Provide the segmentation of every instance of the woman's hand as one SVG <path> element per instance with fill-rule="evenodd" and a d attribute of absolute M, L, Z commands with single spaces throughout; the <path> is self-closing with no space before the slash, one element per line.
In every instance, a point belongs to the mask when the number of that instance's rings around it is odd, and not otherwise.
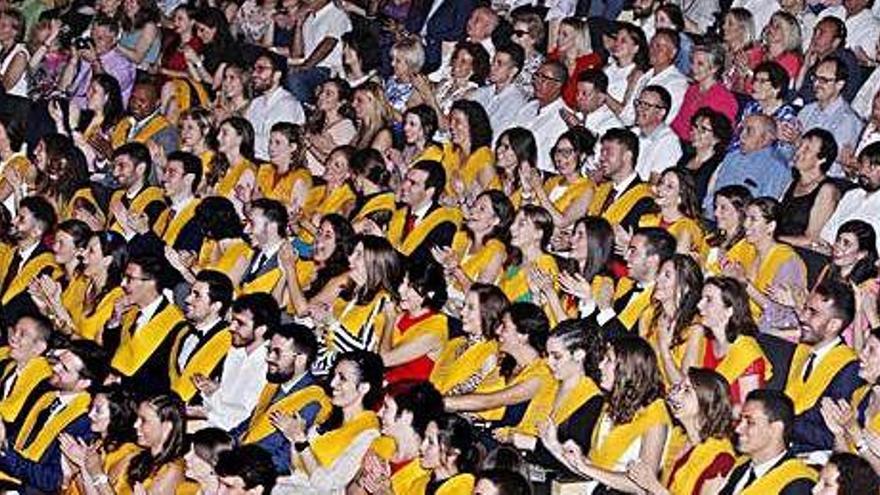
<path fill-rule="evenodd" d="M 661 493 L 665 490 L 658 480 L 654 469 L 641 460 L 636 460 L 629 465 L 627 472 L 627 476 L 630 480 L 648 493 Z"/>
<path fill-rule="evenodd" d="M 632 239 L 633 233 L 632 227 L 628 230 L 623 228 L 620 224 L 614 226 L 615 252 L 619 255 L 624 256 Z"/>
<path fill-rule="evenodd" d="M 593 299 L 592 287 L 589 281 L 584 276 L 579 273 L 572 273 L 563 271 L 559 273 L 558 278 L 561 290 L 577 298 L 588 302 Z"/>
<path fill-rule="evenodd" d="M 546 418 L 538 423 L 538 431 L 540 439 L 548 450 L 555 450 L 553 449 L 562 446 L 559 442 L 557 425 L 548 418 Z"/>
<path fill-rule="evenodd" d="M 306 431 L 306 424 L 304 419 L 296 411 L 292 416 L 279 411 L 274 411 L 269 414 L 270 421 L 290 442 L 303 442 L 307 440 Z"/>

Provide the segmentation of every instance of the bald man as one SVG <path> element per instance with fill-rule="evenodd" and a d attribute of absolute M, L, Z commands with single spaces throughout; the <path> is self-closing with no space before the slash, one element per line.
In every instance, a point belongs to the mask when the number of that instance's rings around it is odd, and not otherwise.
<path fill-rule="evenodd" d="M 735 184 L 745 186 L 756 197 L 767 196 L 780 199 L 787 189 L 792 179 L 791 172 L 784 157 L 776 147 L 777 133 L 776 124 L 772 117 L 761 114 L 746 116 L 741 137 L 741 148 L 727 154 L 710 181 L 708 191 L 703 204 L 703 209 L 708 219 L 714 220 L 714 192 L 723 187 Z"/>

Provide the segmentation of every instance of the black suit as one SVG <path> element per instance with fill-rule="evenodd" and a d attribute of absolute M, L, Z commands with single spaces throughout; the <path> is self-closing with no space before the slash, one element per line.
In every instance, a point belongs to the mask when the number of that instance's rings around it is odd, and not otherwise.
<path fill-rule="evenodd" d="M 810 495 L 814 482 L 805 478 L 799 478 L 789 483 L 779 491 L 779 495 Z M 748 474 L 751 468 L 751 462 L 746 462 L 733 470 L 726 484 L 719 495 L 733 495 L 735 489 L 740 480 Z M 774 469 L 785 461 L 794 457 L 790 454 L 786 454 L 778 463 L 774 465 Z"/>

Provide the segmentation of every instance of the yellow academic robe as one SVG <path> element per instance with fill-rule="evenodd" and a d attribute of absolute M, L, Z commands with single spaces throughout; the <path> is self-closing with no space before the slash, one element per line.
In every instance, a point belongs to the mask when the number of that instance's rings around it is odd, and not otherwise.
<path fill-rule="evenodd" d="M 138 373 L 142 366 L 147 363 L 170 333 L 179 331 L 186 321 L 182 312 L 175 304 L 166 301 L 163 308 L 157 311 L 148 322 L 134 333 L 137 314 L 137 310 L 133 308 L 124 315 L 122 326 L 120 330 L 120 343 L 111 361 L 112 368 L 127 377 L 131 377 Z"/>
<path fill-rule="evenodd" d="M 128 202 L 128 211 L 133 214 L 141 214 L 146 212 L 147 207 L 155 202 L 161 202 L 165 205 L 165 200 L 164 191 L 160 188 L 153 186 L 148 186 L 141 189 L 135 197 Z M 167 208 L 154 222 L 151 227 L 155 234 L 161 237 L 167 223 Z M 122 234 L 123 230 L 121 226 L 114 216 L 108 214 L 108 229 L 116 232 Z M 125 196 L 126 192 L 122 190 L 117 190 L 112 194 L 110 204 L 115 201 L 119 201 L 125 204 Z"/>
<path fill-rule="evenodd" d="M 642 199 L 652 197 L 651 185 L 644 183 L 640 183 L 631 187 L 618 198 L 612 201 L 607 208 L 602 209 L 609 195 L 613 193 L 613 184 L 609 180 L 597 186 L 593 199 L 588 210 L 588 214 L 595 216 L 601 216 L 607 220 L 613 225 L 620 224 L 626 217 L 635 205 Z"/>
<path fill-rule="evenodd" d="M 198 391 L 193 382 L 193 377 L 198 374 L 210 377 L 222 362 L 231 347 L 232 341 L 232 334 L 225 323 L 219 323 L 220 328 L 211 329 L 205 337 L 208 341 L 200 342 L 189 358 L 183 370 L 178 369 L 178 358 L 182 344 L 189 332 L 179 332 L 172 347 L 169 362 L 169 374 L 171 390 L 175 392 L 186 402 L 192 399 Z M 192 328 L 190 332 L 196 332 Z"/>
<path fill-rule="evenodd" d="M 90 314 L 81 314 L 79 319 L 74 318 L 74 322 L 77 334 L 82 338 L 94 341 L 100 341 L 104 328 L 112 315 L 115 304 L 118 299 L 124 296 L 124 292 L 121 287 L 115 287 L 102 296 Z"/>
<path fill-rule="evenodd" d="M 587 177 L 580 177 L 571 184 L 564 184 L 565 178 L 557 175 L 550 178 L 544 183 L 544 190 L 549 196 L 557 188 L 563 188 L 564 190 L 559 197 L 552 201 L 553 205 L 559 212 L 564 214 L 567 208 L 587 194 L 592 192 L 596 187 L 593 181 Z"/>
<path fill-rule="evenodd" d="M 311 385 L 296 391 L 279 400 L 272 402 L 279 388 L 279 384 L 267 383 L 262 390 L 256 406 L 249 419 L 247 427 L 241 438 L 242 443 L 257 443 L 278 430 L 274 427 L 270 420 L 271 415 L 276 412 L 281 412 L 285 414 L 292 414 L 311 404 L 317 404 L 320 408 L 315 420 L 315 424 L 321 425 L 329 416 L 332 411 L 332 405 L 329 398 L 320 385 Z"/>
<path fill-rule="evenodd" d="M 818 478 L 818 473 L 801 460 L 796 458 L 792 458 L 786 460 L 780 465 L 772 469 L 762 477 L 756 480 L 742 491 L 739 495 L 761 495 L 779 493 L 789 484 L 799 479 L 807 479 L 815 482 Z"/>
<path fill-rule="evenodd" d="M 234 194 L 234 189 L 241 177 L 246 171 L 250 171 L 256 174 L 256 166 L 249 160 L 244 158 L 229 168 L 221 179 L 215 185 L 215 191 L 216 195 L 226 197 L 232 197 Z"/>
<path fill-rule="evenodd" d="M 0 419 L 9 424 L 16 422 L 26 406 L 35 398 L 34 394 L 39 392 L 39 386 L 45 382 L 52 374 L 51 366 L 44 357 L 39 356 L 31 359 L 26 363 L 17 377 L 8 395 L 0 401 Z M 0 376 L 0 382 L 4 382 L 16 369 L 16 362 L 10 358 L 0 364 L 1 371 Z"/>
<path fill-rule="evenodd" d="M 43 272 L 48 272 L 52 278 L 57 280 L 62 274 L 62 270 L 55 262 L 53 253 L 47 249 L 40 252 L 41 248 L 38 247 L 24 264 L 20 265 L 18 272 L 12 279 L 0 298 L 0 304 L 7 304 L 16 296 L 27 290 L 28 284 Z M 0 253 L 3 257 L 0 261 L 0 281 L 5 280 L 13 258 L 15 254 L 16 249 L 4 249 Z"/>
<path fill-rule="evenodd" d="M 615 470 L 618 462 L 633 443 L 638 440 L 652 428 L 662 425 L 669 427 L 672 422 L 663 399 L 660 398 L 638 411 L 631 421 L 625 424 L 613 425 L 606 435 L 601 435 L 601 425 L 608 413 L 607 404 L 594 430 L 592 442 L 589 454 L 590 461 L 597 466 L 609 470 Z"/>
<path fill-rule="evenodd" d="M 257 184 L 261 192 L 264 197 L 278 201 L 286 205 L 291 201 L 291 194 L 297 183 L 301 182 L 306 185 L 306 191 L 312 187 L 312 179 L 311 175 L 307 169 L 300 167 L 294 168 L 290 170 L 285 174 L 279 175 L 276 170 L 275 166 L 270 163 L 264 163 L 259 166 L 257 173 Z"/>
<path fill-rule="evenodd" d="M 444 207 L 439 207 L 434 209 L 429 213 L 418 223 L 414 227 L 408 235 L 404 236 L 408 208 L 402 208 L 396 211 L 392 217 L 388 230 L 388 239 L 395 248 L 408 256 L 414 252 L 434 229 L 444 223 L 451 222 L 458 230 L 462 221 L 461 211 L 457 209 Z"/>
<path fill-rule="evenodd" d="M 443 144 L 443 156 L 441 162 L 446 172 L 447 180 L 446 193 L 452 195 L 455 193 L 452 187 L 454 179 L 458 179 L 468 188 L 477 183 L 479 175 L 485 170 L 494 166 L 494 155 L 491 149 L 486 145 L 475 150 L 462 161 L 456 146 L 452 142 L 448 141 Z"/>
<path fill-rule="evenodd" d="M 496 239 L 489 239 L 485 241 L 484 245 L 475 252 L 470 252 L 473 243 L 469 235 L 464 231 L 458 231 L 453 238 L 452 249 L 460 260 L 460 267 L 465 274 L 471 281 L 475 281 L 487 264 L 500 257 L 503 260 L 506 255 L 506 247 L 502 242 Z"/>
<path fill-rule="evenodd" d="M 510 429 L 515 432 L 531 436 L 538 436 L 538 424 L 549 416 L 553 408 L 553 404 L 558 386 L 558 382 L 554 377 L 545 359 L 541 358 L 530 363 L 509 382 L 508 387 L 512 387 L 537 377 L 541 384 L 536 394 L 530 401 L 522 418 L 519 423 Z M 501 430 L 508 429 L 504 426 Z"/>
<path fill-rule="evenodd" d="M 114 127 L 111 133 L 111 145 L 115 149 L 129 142 L 136 142 L 144 144 L 161 132 L 171 126 L 170 122 L 161 114 L 156 113 L 146 125 L 142 126 L 138 132 L 134 135 L 130 137 L 130 131 L 135 122 L 134 117 L 128 117 L 121 120 Z"/>
<path fill-rule="evenodd" d="M 457 337 L 447 342 L 436 361 L 429 379 L 441 394 L 450 395 L 457 387 L 461 387 L 475 376 L 483 376 L 472 392 L 479 393 L 493 393 L 504 388 L 505 384 L 497 365 L 498 344 L 495 340 L 483 341 L 469 344 L 467 337 Z M 496 421 L 502 418 L 505 411 L 504 407 L 477 413 L 482 418 L 489 421 Z"/>
<path fill-rule="evenodd" d="M 804 369 L 809 358 L 812 347 L 804 344 L 799 344 L 795 350 L 791 363 L 787 382 L 785 388 L 785 393 L 794 401 L 795 413 L 799 415 L 815 406 L 836 375 L 846 366 L 858 360 L 857 353 L 850 347 L 842 343 L 833 348 L 820 360 L 815 361 L 806 383 L 803 379 Z"/>
<path fill-rule="evenodd" d="M 172 218 L 167 218 L 167 224 L 162 235 L 162 239 L 167 246 L 174 246 L 179 235 L 186 225 L 194 218 L 196 209 L 202 200 L 198 198 L 194 198 L 180 211 Z"/>

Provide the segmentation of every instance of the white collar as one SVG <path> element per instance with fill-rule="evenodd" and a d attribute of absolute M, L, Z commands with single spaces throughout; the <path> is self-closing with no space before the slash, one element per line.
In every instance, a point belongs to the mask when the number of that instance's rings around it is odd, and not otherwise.
<path fill-rule="evenodd" d="M 777 464 L 778 464 L 787 453 L 788 451 L 784 450 L 776 456 L 760 464 L 755 464 L 753 460 L 751 464 L 751 468 L 755 473 L 756 479 L 760 479 L 765 475 Z"/>
<path fill-rule="evenodd" d="M 158 297 L 151 302 L 146 306 L 140 309 L 141 318 L 145 319 L 145 321 L 149 321 L 153 316 L 164 299 L 164 295 L 160 293 Z"/>
<path fill-rule="evenodd" d="M 616 194 L 618 194 L 626 190 L 633 181 L 638 177 L 637 172 L 633 171 L 634 172 L 618 184 L 613 184 L 613 189 Z"/>
<path fill-rule="evenodd" d="M 30 246 L 26 248 L 20 248 L 19 253 L 21 260 L 21 264 L 19 270 L 23 264 L 29 260 L 35 250 L 39 247 L 40 243 L 41 242 L 37 241 Z"/>
<path fill-rule="evenodd" d="M 196 330 L 203 336 L 207 334 L 211 329 L 221 321 L 221 317 L 216 316 L 211 319 L 196 325 L 194 325 L 195 330 Z"/>
<path fill-rule="evenodd" d="M 307 374 L 307 372 L 301 374 L 296 376 L 284 383 L 280 385 L 281 390 L 285 393 L 287 393 L 301 381 Z"/>
<path fill-rule="evenodd" d="M 172 205 L 171 206 L 174 211 L 179 214 L 182 211 L 191 203 L 196 199 L 194 195 L 188 195 L 182 200 L 174 201 L 176 200 L 172 199 L 171 200 Z"/>
<path fill-rule="evenodd" d="M 819 363 L 823 360 L 825 356 L 829 353 L 841 342 L 839 336 L 823 344 L 816 346 L 811 349 L 811 353 L 817 357 L 814 362 L 814 366 L 818 366 Z"/>
<path fill-rule="evenodd" d="M 419 208 L 412 210 L 412 214 L 416 219 L 417 222 L 423 220 L 426 215 L 433 205 L 433 201 L 428 201 L 421 205 Z"/>

